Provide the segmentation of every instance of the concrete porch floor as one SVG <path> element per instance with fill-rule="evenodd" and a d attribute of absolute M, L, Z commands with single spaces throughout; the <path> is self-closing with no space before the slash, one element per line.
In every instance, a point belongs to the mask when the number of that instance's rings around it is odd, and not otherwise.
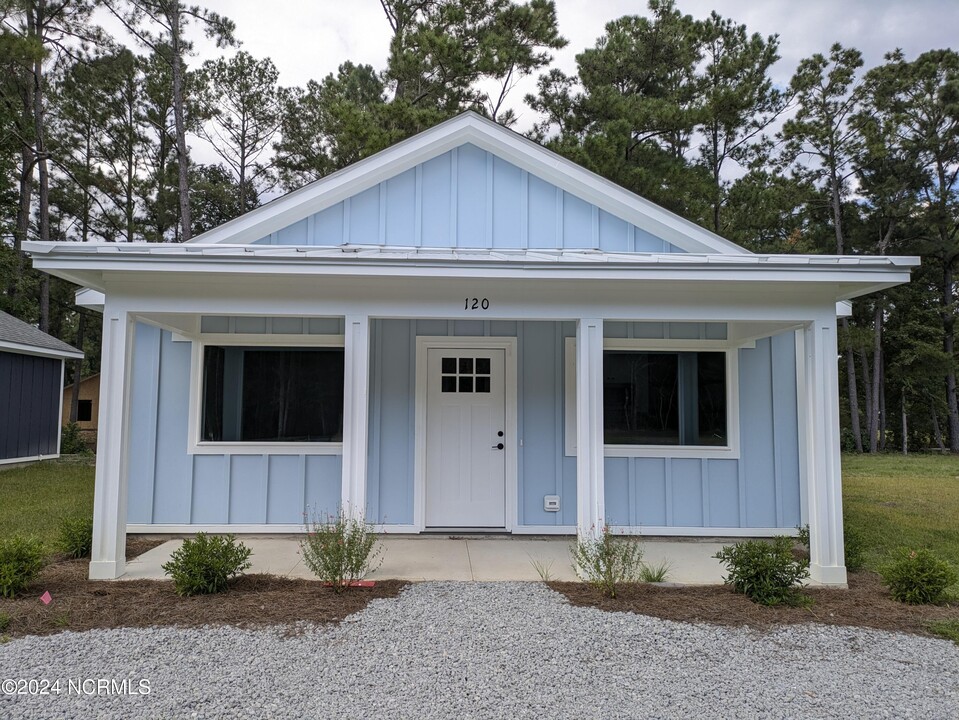
<path fill-rule="evenodd" d="M 382 564 L 369 579 L 398 579 L 414 581 L 536 581 L 540 579 L 533 561 L 549 567 L 552 580 L 577 580 L 570 565 L 569 552 L 571 537 L 528 538 L 512 536 L 394 536 L 381 536 Z M 722 543 L 693 540 L 648 540 L 644 541 L 644 562 L 654 566 L 666 560 L 671 567 L 667 581 L 688 584 L 718 584 L 722 582 L 723 568 L 712 556 L 722 548 Z M 315 577 L 301 559 L 298 537 L 240 536 L 241 540 L 253 551 L 249 573 L 262 573 L 310 579 Z M 172 539 L 128 562 L 122 579 L 166 579 L 161 566 L 182 543 L 182 539 Z"/>

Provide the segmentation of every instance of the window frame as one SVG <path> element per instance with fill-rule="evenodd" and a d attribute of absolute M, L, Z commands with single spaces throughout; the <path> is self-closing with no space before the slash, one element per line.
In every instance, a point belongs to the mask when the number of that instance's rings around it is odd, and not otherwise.
<path fill-rule="evenodd" d="M 278 454 L 343 455 L 343 442 L 281 442 L 204 441 L 200 439 L 202 424 L 203 359 L 206 346 L 235 346 L 273 348 L 300 347 L 321 348 L 345 348 L 345 336 L 341 335 L 208 333 L 192 340 L 188 434 L 188 455 L 263 455 Z"/>
<path fill-rule="evenodd" d="M 652 445 L 604 444 L 604 457 L 684 458 L 703 459 L 740 459 L 739 396 L 739 347 L 730 347 L 726 340 L 678 340 L 614 338 L 604 338 L 603 351 L 658 352 L 670 353 L 691 352 L 725 352 L 727 419 L 727 442 L 726 446 L 704 445 Z M 576 337 L 568 337 L 565 342 L 564 369 L 564 437 L 565 457 L 576 457 L 576 420 L 577 414 L 576 391 Z"/>

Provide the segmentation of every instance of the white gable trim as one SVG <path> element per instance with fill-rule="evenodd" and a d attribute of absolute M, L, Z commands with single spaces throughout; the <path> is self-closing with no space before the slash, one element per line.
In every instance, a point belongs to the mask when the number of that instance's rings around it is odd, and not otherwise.
<path fill-rule="evenodd" d="M 238 218 L 194 238 L 189 242 L 202 244 L 211 243 L 249 244 L 321 211 L 452 149 L 470 143 L 569 193 L 690 253 L 748 255 L 747 250 L 619 186 L 516 133 L 472 112 L 467 112 L 328 176 L 270 202 Z"/>

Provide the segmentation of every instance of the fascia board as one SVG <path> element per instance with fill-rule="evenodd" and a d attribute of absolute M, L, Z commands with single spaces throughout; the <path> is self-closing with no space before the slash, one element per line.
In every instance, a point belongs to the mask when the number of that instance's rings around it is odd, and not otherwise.
<path fill-rule="evenodd" d="M 0 350 L 4 350 L 15 353 L 58 359 L 82 359 L 85 355 L 79 351 L 62 351 L 7 341 L 0 341 Z"/>

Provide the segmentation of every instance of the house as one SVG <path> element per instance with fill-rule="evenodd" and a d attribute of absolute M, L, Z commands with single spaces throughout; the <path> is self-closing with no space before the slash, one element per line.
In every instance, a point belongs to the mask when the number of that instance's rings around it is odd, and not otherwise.
<path fill-rule="evenodd" d="M 79 392 L 76 422 L 85 441 L 95 444 L 98 418 L 100 383 L 100 373 L 81 379 L 79 386 Z M 70 384 L 63 389 L 62 414 L 61 421 L 65 426 L 70 420 L 74 385 Z"/>
<path fill-rule="evenodd" d="M 83 353 L 69 345 L 6 313 L 0 311 L 0 464 L 21 463 L 58 457 L 60 450 L 60 420 L 65 359 L 83 358 Z"/>
<path fill-rule="evenodd" d="M 532 534 L 597 533 L 605 523 L 622 532 L 652 535 L 750 537 L 794 532 L 797 525 L 810 524 L 812 577 L 825 584 L 844 584 L 837 367 L 837 317 L 849 299 L 907 282 L 916 258 L 756 255 L 637 196 L 476 114 L 466 113 L 203 234 L 187 244 L 29 243 L 35 267 L 83 285 L 77 302 L 104 312 L 101 415 L 91 578 L 114 578 L 124 573 L 124 533 L 301 532 L 305 512 L 361 512 L 384 532 L 415 533 L 450 529 Z"/>

